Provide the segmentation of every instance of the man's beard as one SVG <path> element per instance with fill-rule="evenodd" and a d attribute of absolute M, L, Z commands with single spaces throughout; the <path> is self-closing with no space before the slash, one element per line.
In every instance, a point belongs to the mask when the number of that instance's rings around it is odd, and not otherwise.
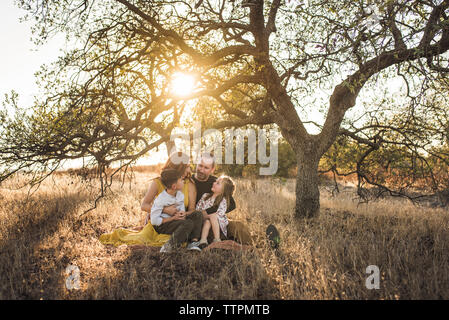
<path fill-rule="evenodd" d="M 207 176 L 206 174 L 198 172 L 196 172 L 196 178 L 200 180 L 206 180 Z"/>

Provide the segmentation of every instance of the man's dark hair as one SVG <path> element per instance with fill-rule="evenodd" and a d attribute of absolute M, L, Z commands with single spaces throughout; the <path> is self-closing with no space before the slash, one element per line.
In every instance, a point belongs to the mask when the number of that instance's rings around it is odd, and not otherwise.
<path fill-rule="evenodd" d="M 166 169 L 161 172 L 161 181 L 163 185 L 167 188 L 169 188 L 175 183 L 176 183 L 179 178 L 181 178 L 181 174 L 176 170 L 174 169 Z"/>

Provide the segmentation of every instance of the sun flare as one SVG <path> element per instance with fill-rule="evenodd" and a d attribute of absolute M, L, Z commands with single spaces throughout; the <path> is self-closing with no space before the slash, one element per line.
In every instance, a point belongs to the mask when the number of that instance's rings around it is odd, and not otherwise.
<path fill-rule="evenodd" d="M 175 73 L 171 83 L 171 87 L 172 93 L 178 96 L 185 96 L 189 94 L 193 91 L 195 83 L 195 79 L 194 76 L 188 74 L 182 73 Z"/>

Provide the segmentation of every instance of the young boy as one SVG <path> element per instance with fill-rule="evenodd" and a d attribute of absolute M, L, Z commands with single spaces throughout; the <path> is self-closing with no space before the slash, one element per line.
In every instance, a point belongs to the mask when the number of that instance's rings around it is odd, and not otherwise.
<path fill-rule="evenodd" d="M 176 170 L 172 169 L 166 169 L 161 174 L 161 181 L 166 189 L 157 196 L 151 209 L 150 220 L 156 232 L 163 234 L 172 234 L 171 238 L 161 247 L 161 252 L 171 252 L 174 247 L 178 247 L 183 243 L 192 240 L 193 242 L 188 245 L 186 249 L 193 250 L 202 250 L 197 246 L 197 242 L 201 235 L 202 223 L 202 216 L 201 212 L 195 211 L 185 212 L 184 201 L 184 195 L 181 191 L 184 185 L 184 181 Z M 169 206 L 174 204 L 177 209 L 176 213 L 172 215 L 162 212 L 164 207 Z"/>

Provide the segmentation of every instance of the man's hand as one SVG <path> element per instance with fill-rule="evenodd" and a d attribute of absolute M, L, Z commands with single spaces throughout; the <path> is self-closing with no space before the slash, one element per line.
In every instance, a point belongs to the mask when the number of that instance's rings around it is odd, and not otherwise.
<path fill-rule="evenodd" d="M 172 205 L 164 207 L 162 212 L 167 214 L 171 216 L 174 216 L 178 211 L 175 204 Z"/>
<path fill-rule="evenodd" d="M 207 209 L 206 208 L 206 213 L 210 214 L 215 213 L 216 213 L 218 209 L 218 205 L 215 205 L 211 207 Z"/>

